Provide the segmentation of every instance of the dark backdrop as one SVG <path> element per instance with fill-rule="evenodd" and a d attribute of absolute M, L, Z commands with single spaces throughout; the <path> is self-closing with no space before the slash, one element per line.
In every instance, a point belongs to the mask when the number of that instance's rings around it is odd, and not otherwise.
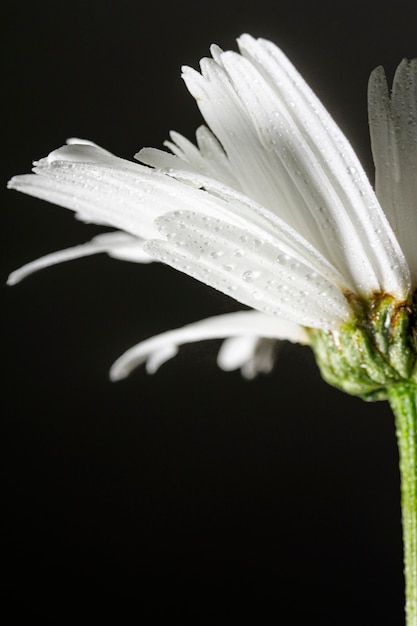
<path fill-rule="evenodd" d="M 235 303 L 169 268 L 130 264 L 98 256 L 44 271 L 13 288 L 2 287 L 4 389 L 2 423 L 5 465 L 3 498 L 5 594 L 16 620 L 41 617 L 44 624 L 93 623 L 107 617 L 115 624 L 179 623 L 196 625 L 275 624 L 386 626 L 403 623 L 403 591 L 398 469 L 393 420 L 386 403 L 368 404 L 323 384 L 308 348 L 283 344 L 273 374 L 247 383 L 238 373 L 222 373 L 214 365 L 218 342 L 188 346 L 153 377 L 141 369 L 117 385 L 108 382 L 108 366 L 130 345 L 157 332 L 211 315 L 238 309 Z M 71 135 L 89 138 L 128 159 L 143 145 L 160 146 L 171 128 L 192 138 L 201 116 L 179 77 L 181 63 L 196 66 L 212 41 L 229 48 L 242 31 L 278 42 L 303 73 L 351 139 L 371 177 L 372 173 L 366 114 L 366 88 L 369 72 L 380 63 L 391 73 L 403 56 L 417 56 L 417 11 L 415 1 L 286 2 L 261 0 L 145 2 L 139 0 L 44 2 L 15 2 L 2 9 L 3 82 L 2 189 L 10 175 L 29 171 L 31 160 L 45 155 Z M 71 213 L 17 193 L 3 191 L 3 285 L 9 271 L 37 256 L 87 240 L 101 229 L 76 222 Z"/>

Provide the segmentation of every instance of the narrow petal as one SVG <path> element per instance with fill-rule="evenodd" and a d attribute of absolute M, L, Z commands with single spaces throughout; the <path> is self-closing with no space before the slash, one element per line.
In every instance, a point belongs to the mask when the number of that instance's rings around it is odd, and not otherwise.
<path fill-rule="evenodd" d="M 243 376 L 248 379 L 252 379 L 261 373 L 266 374 L 272 370 L 275 361 L 277 342 L 276 340 L 267 339 L 249 336 L 240 336 L 226 339 L 223 343 L 219 351 L 217 361 L 218 366 L 225 371 L 231 371 L 240 369 Z"/>
<path fill-rule="evenodd" d="M 7 285 L 15 285 L 29 275 L 39 270 L 64 262 L 103 252 L 114 258 L 133 262 L 148 263 L 156 260 L 149 256 L 143 249 L 143 241 L 126 233 L 119 232 L 104 233 L 95 237 L 89 242 L 49 254 L 24 265 L 10 274 L 7 281 Z"/>
<path fill-rule="evenodd" d="M 155 210 L 139 212 L 138 205 L 142 199 L 146 201 L 146 195 L 149 190 L 149 169 L 113 156 L 107 151 L 85 140 L 82 144 L 71 143 L 56 150 L 34 164 L 34 174 L 16 176 L 9 181 L 9 187 L 62 206 L 76 212 L 77 216 L 84 221 L 118 227 L 140 237 L 156 234 L 152 224 L 155 214 Z"/>
<path fill-rule="evenodd" d="M 307 326 L 328 329 L 336 327 L 349 318 L 351 311 L 339 288 L 334 285 L 324 276 L 319 274 L 309 265 L 288 253 L 288 249 L 262 239 L 254 238 L 252 233 L 218 219 L 187 212 L 175 212 L 157 219 L 157 225 L 168 241 L 150 241 L 145 246 L 145 250 L 158 259 L 202 281 L 254 309 Z"/>
<path fill-rule="evenodd" d="M 286 80 L 292 87 L 291 99 L 282 85 L 287 77 L 271 51 L 276 48 L 270 43 L 268 51 L 255 41 L 257 57 L 251 50 L 250 60 L 230 52 L 215 55 L 217 60 L 202 59 L 201 65 L 202 75 L 184 67 L 184 78 L 204 117 L 223 145 L 245 194 L 277 214 L 325 254 L 329 261 L 364 293 L 383 288 L 403 294 L 409 287 L 406 263 L 397 242 L 354 152 L 341 132 L 327 114 L 323 115 L 312 98 L 307 98 L 310 90 L 288 62 L 293 72 Z M 241 39 L 242 49 L 254 40 L 245 37 Z"/>
<path fill-rule="evenodd" d="M 215 137 L 208 128 L 202 126 L 197 129 L 196 136 L 198 148 L 178 133 L 171 131 L 171 141 L 167 141 L 163 144 L 170 149 L 173 154 L 152 148 L 143 148 L 134 156 L 138 161 L 157 169 L 173 169 L 198 173 L 215 179 L 236 189 L 240 187 L 238 182 L 232 171 L 231 165 L 223 149 Z"/>
<path fill-rule="evenodd" d="M 271 42 L 262 39 L 256 40 L 248 35 L 244 35 L 238 40 L 241 53 L 252 61 L 269 83 L 282 102 L 286 103 L 288 111 L 307 139 L 331 186 L 335 189 L 353 224 L 363 246 L 368 255 L 375 270 L 381 287 L 389 292 L 404 295 L 408 291 L 410 284 L 409 270 L 405 258 L 394 234 L 380 206 L 376 201 L 374 192 L 355 152 L 347 139 L 316 96 L 281 50 Z M 350 234 L 342 239 L 342 248 L 349 244 Z M 355 267 L 355 251 L 352 247 L 352 258 L 347 261 Z M 414 104 L 409 107 L 416 106 L 414 91 Z"/>
<path fill-rule="evenodd" d="M 207 175 L 228 185 L 236 189 L 240 189 L 239 183 L 233 171 L 232 167 L 228 158 L 219 142 L 210 130 L 206 126 L 202 125 L 197 129 L 196 136 L 198 147 L 205 161 L 209 166 L 207 169 Z"/>
<path fill-rule="evenodd" d="M 227 155 L 238 183 L 236 188 L 255 201 L 273 212 L 277 213 L 297 230 L 297 224 L 291 220 L 291 215 L 297 216 L 297 209 L 302 213 L 304 204 L 301 198 L 294 198 L 294 187 L 287 174 L 277 160 L 271 157 L 271 152 L 263 146 L 252 122 L 235 91 L 224 69 L 210 59 L 203 59 L 201 63 L 203 75 L 187 67 L 183 68 L 183 77 L 190 92 L 196 100 L 201 112 L 207 123 L 222 145 Z"/>
<path fill-rule="evenodd" d="M 182 328 L 166 332 L 146 340 L 133 347 L 123 354 L 113 365 L 110 372 L 111 379 L 115 381 L 126 377 L 135 368 L 143 363 L 147 363 L 147 369 L 151 374 L 164 362 L 176 354 L 179 345 L 210 339 L 214 339 L 238 336 L 261 337 L 276 339 L 283 339 L 308 344 L 309 340 L 303 328 L 297 325 L 271 317 L 255 311 L 245 311 L 209 318 L 186 326 Z"/>
<path fill-rule="evenodd" d="M 147 147 L 142 149 L 133 157 L 137 160 L 156 169 L 164 169 L 168 170 L 172 168 L 189 171 L 200 171 L 192 166 L 175 154 L 171 154 L 165 151 L 151 147 Z"/>
<path fill-rule="evenodd" d="M 388 89 L 387 82 L 383 68 L 379 67 L 371 74 L 368 91 L 369 121 L 373 156 L 376 170 L 376 193 L 406 256 L 412 275 L 413 287 L 417 287 L 417 108 L 417 58 L 411 61 L 403 60 L 395 73 L 391 96 Z"/>
<path fill-rule="evenodd" d="M 353 289 L 310 244 L 273 214 L 233 189 L 213 179 L 185 171 L 179 172 L 170 169 L 166 174 L 114 157 L 107 151 L 88 143 L 66 146 L 53 152 L 49 157 L 40 161 L 35 168 L 36 174 L 20 176 L 13 178 L 10 186 L 36 196 L 54 201 L 78 212 L 83 218 L 98 223 L 111 224 L 141 238 L 159 235 L 154 223 L 155 217 L 176 208 L 197 210 L 205 215 L 226 218 L 229 223 L 238 225 L 263 237 L 278 238 L 282 247 L 289 246 L 291 253 L 306 263 L 315 271 L 326 276 L 341 288 Z"/>
<path fill-rule="evenodd" d="M 155 217 L 176 209 L 202 210 L 210 214 L 220 210 L 227 213 L 226 204 L 201 190 L 180 182 L 162 172 L 114 157 L 106 151 L 91 144 L 75 144 L 64 146 L 35 164 L 34 174 L 15 176 L 9 183 L 9 187 L 65 207 L 76 212 L 79 218 L 89 222 L 116 227 L 140 238 L 156 237 L 157 233 L 154 224 Z"/>

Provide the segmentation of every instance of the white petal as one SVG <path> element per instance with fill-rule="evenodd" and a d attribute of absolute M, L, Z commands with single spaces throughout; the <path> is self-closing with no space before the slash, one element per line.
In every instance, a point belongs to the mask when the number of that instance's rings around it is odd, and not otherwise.
<path fill-rule="evenodd" d="M 271 317 L 255 311 L 245 311 L 209 318 L 186 326 L 182 328 L 166 332 L 141 342 L 124 353 L 113 365 L 110 372 L 111 379 L 115 381 L 124 378 L 136 367 L 146 362 L 150 359 L 148 371 L 154 372 L 159 365 L 176 354 L 178 345 L 204 340 L 240 336 L 264 337 L 274 339 L 284 339 L 305 344 L 310 342 L 304 329 L 294 324 Z"/>
<path fill-rule="evenodd" d="M 113 233 L 104 233 L 93 238 L 92 242 L 94 242 L 100 246 L 105 247 L 104 251 L 111 257 L 120 260 L 145 264 L 146 264 L 156 260 L 145 252 L 143 247 L 145 242 L 145 240 L 120 231 L 117 231 Z"/>
<path fill-rule="evenodd" d="M 142 213 L 138 209 L 141 200 L 145 200 L 148 187 L 149 169 L 113 156 L 109 152 L 90 143 L 85 142 L 81 144 L 72 144 L 64 146 L 52 152 L 45 158 L 35 163 L 34 174 L 16 176 L 9 181 L 9 187 L 65 207 L 74 211 L 85 221 L 118 227 L 140 237 L 155 234 L 152 224 L 155 214 L 154 209 L 149 216 L 150 208 Z"/>
<path fill-rule="evenodd" d="M 324 107 L 285 55 L 273 43 L 261 39 L 256 41 L 247 34 L 239 39 L 240 51 L 253 61 L 282 101 L 287 103 L 287 109 L 308 140 L 331 185 L 335 189 L 353 224 L 363 246 L 369 257 L 376 272 L 381 288 L 401 296 L 408 291 L 410 283 L 409 271 L 402 252 L 381 208 L 375 200 L 375 194 L 361 165 L 351 145 Z M 342 246 L 349 245 L 350 236 L 347 232 L 347 237 L 343 237 Z M 355 251 L 353 247 L 351 258 L 347 261 L 355 266 Z"/>
<path fill-rule="evenodd" d="M 338 288 L 324 276 L 319 274 L 309 265 L 288 253 L 288 248 L 253 236 L 253 232 L 242 229 L 234 225 L 206 216 L 182 211 L 165 215 L 157 220 L 157 225 L 168 241 L 150 241 L 145 246 L 145 250 L 158 259 L 229 295 L 238 301 L 254 309 L 307 326 L 329 329 L 336 327 L 349 318 L 351 311 L 346 300 Z"/>
<path fill-rule="evenodd" d="M 336 268 L 331 265 L 328 260 L 301 235 L 279 217 L 236 190 L 213 179 L 200 175 L 183 171 L 171 170 L 168 174 L 176 179 L 205 190 L 214 197 L 224 201 L 226 205 L 219 203 L 218 210 L 212 210 L 208 215 L 225 220 L 251 231 L 253 235 L 264 238 L 272 243 L 278 243 L 286 249 L 296 258 L 308 264 L 312 269 L 325 276 L 332 282 L 339 287 L 341 291 L 346 290 L 354 291 L 354 284 L 348 282 L 347 278 L 338 272 Z"/>
<path fill-rule="evenodd" d="M 178 348 L 173 345 L 166 345 L 161 348 L 154 351 L 148 355 L 146 362 L 146 370 L 150 375 L 156 372 L 162 364 L 174 357 L 175 357 L 178 352 Z M 117 378 L 112 378 L 113 380 L 117 380 Z"/>
<path fill-rule="evenodd" d="M 229 160 L 218 140 L 206 126 L 202 125 L 197 129 L 196 136 L 198 146 L 207 166 L 203 172 L 205 174 L 236 189 L 240 189 L 239 182 L 234 174 Z"/>
<path fill-rule="evenodd" d="M 197 129 L 196 136 L 199 149 L 178 133 L 171 132 L 171 141 L 167 141 L 163 144 L 171 150 L 172 155 L 161 150 L 150 148 L 143 148 L 134 157 L 143 163 L 158 169 L 188 171 L 202 174 L 215 179 L 235 188 L 239 188 L 239 183 L 234 175 L 229 161 L 222 147 L 212 133 L 204 125 Z"/>
<path fill-rule="evenodd" d="M 170 131 L 170 137 L 173 142 L 169 144 L 174 148 L 174 153 L 181 157 L 185 161 L 191 164 L 195 164 L 198 168 L 201 161 L 201 155 L 198 149 L 195 145 L 182 135 L 175 131 Z"/>
<path fill-rule="evenodd" d="M 390 96 L 384 71 L 381 66 L 371 74 L 368 91 L 369 119 L 373 155 L 376 171 L 376 192 L 394 231 L 398 238 L 411 269 L 414 289 L 417 285 L 417 113 L 417 58 L 409 62 L 404 59 L 395 73 L 391 97 Z"/>
<path fill-rule="evenodd" d="M 273 340 L 249 336 L 240 336 L 226 339 L 223 343 L 219 351 L 217 361 L 218 366 L 225 371 L 232 371 L 237 369 L 241 369 L 242 374 L 246 379 L 251 379 L 261 373 L 269 373 L 272 369 L 275 361 L 276 347 L 277 342 Z"/>
<path fill-rule="evenodd" d="M 94 142 L 90 140 L 85 139 L 81 138 L 71 137 L 66 140 L 66 144 L 69 145 L 81 145 L 92 146 L 99 149 L 104 155 L 104 153 L 110 156 L 115 156 L 111 152 L 106 150 Z"/>
<path fill-rule="evenodd" d="M 219 351 L 217 361 L 218 366 L 225 371 L 232 371 L 240 368 L 253 358 L 259 338 L 255 336 L 239 336 L 226 339 L 223 343 Z"/>
<path fill-rule="evenodd" d="M 139 236 L 154 237 L 157 233 L 154 224 L 155 217 L 176 207 L 191 208 L 209 216 L 226 216 L 229 223 L 243 226 L 255 234 L 267 235 L 275 239 L 278 235 L 283 251 L 287 245 L 296 257 L 306 261 L 312 270 L 323 274 L 340 286 L 344 281 L 327 262 L 306 242 L 277 218 L 237 192 L 211 179 L 192 174 L 171 172 L 169 176 L 144 167 L 117 159 L 104 151 L 88 144 L 68 146 L 53 152 L 47 159 L 43 159 L 35 169 L 36 175 L 18 176 L 11 182 L 12 186 L 37 196 L 52 200 L 79 212 L 82 217 L 98 223 L 109 223 Z M 59 259 L 49 258 L 47 264 Z M 204 186 L 209 192 L 197 187 Z M 175 176 L 180 180 L 174 180 L 171 176 Z"/>
<path fill-rule="evenodd" d="M 120 232 L 113 232 L 111 233 L 104 233 L 95 237 L 89 242 L 80 245 L 55 252 L 44 256 L 24 265 L 10 274 L 7 281 L 7 285 L 14 285 L 29 275 L 39 270 L 64 262 L 103 252 L 114 258 L 133 262 L 148 263 L 156 260 L 149 256 L 143 249 L 143 241 L 126 233 Z"/>
<path fill-rule="evenodd" d="M 216 57 L 218 62 L 204 59 L 201 64 L 203 76 L 185 67 L 184 78 L 208 123 L 222 143 L 245 193 L 279 215 L 319 249 L 362 293 L 381 288 L 402 294 L 408 289 L 406 264 L 400 249 L 361 167 L 346 139 L 315 98 L 289 63 L 292 73 L 278 64 L 273 52 L 277 48 L 256 43 L 257 59 L 251 50 L 251 62 L 233 53 L 228 52 Z M 285 80 L 292 88 L 293 100 L 288 97 L 287 90 L 280 86 Z M 253 40 L 249 38 L 241 40 L 242 48 Z"/>
<path fill-rule="evenodd" d="M 151 147 L 147 147 L 142 149 L 133 157 L 137 160 L 156 169 L 173 169 L 171 168 L 193 171 L 199 171 L 194 167 L 190 166 L 187 162 L 175 154 L 171 154 L 165 151 Z"/>
<path fill-rule="evenodd" d="M 236 188 L 260 204 L 273 211 L 285 211 L 281 216 L 294 227 L 295 223 L 289 221 L 294 205 L 294 188 L 285 171 L 271 159 L 271 155 L 262 144 L 253 124 L 236 93 L 224 69 L 209 59 L 203 59 L 201 63 L 204 76 L 189 68 L 183 68 L 183 77 L 190 92 L 196 99 L 198 105 L 207 123 L 224 148 L 238 184 Z M 295 205 L 302 211 L 303 203 Z"/>
<path fill-rule="evenodd" d="M 154 219 L 160 215 L 176 209 L 200 210 L 209 212 L 227 209 L 225 204 L 203 192 L 188 185 L 182 183 L 163 173 L 141 165 L 116 158 L 106 151 L 90 144 L 64 146 L 38 162 L 34 169 L 35 174 L 16 176 L 9 183 L 9 187 L 68 208 L 76 212 L 81 219 L 94 223 L 113 226 L 141 238 L 155 237 L 157 233 L 154 226 Z"/>

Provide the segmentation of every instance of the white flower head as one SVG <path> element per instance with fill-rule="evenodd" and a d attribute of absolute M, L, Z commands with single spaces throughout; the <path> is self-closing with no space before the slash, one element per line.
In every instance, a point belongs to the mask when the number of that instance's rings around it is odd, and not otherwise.
<path fill-rule="evenodd" d="M 377 171 L 376 194 L 348 140 L 284 54 L 272 42 L 243 35 L 238 40 L 239 52 L 223 51 L 216 46 L 211 47 L 212 58 L 201 59 L 201 72 L 183 67 L 183 77 L 207 124 L 196 131 L 197 146 L 174 131 L 165 145 L 169 152 L 146 147 L 135 156 L 140 163 L 125 161 L 88 141 L 75 139 L 34 164 L 34 174 L 17 176 L 10 181 L 10 187 L 74 210 L 80 220 L 117 227 L 116 233 L 104 234 L 85 245 L 46 256 L 14 272 L 8 281 L 13 284 L 32 271 L 68 259 L 104 251 L 113 256 L 139 262 L 161 261 L 236 299 L 251 310 L 210 319 L 147 340 L 129 350 L 112 366 L 112 379 L 121 378 L 145 360 L 149 372 L 175 354 L 179 344 L 214 337 L 226 338 L 218 360 L 223 369 L 241 368 L 247 377 L 272 368 L 272 343 L 281 338 L 317 346 L 317 337 L 331 336 L 335 346 L 343 329 L 359 316 L 357 302 L 381 301 L 381 294 L 396 306 L 410 306 L 417 286 L 417 61 L 402 61 L 395 76 L 391 95 L 381 67 L 370 76 L 369 97 L 372 148 Z"/>

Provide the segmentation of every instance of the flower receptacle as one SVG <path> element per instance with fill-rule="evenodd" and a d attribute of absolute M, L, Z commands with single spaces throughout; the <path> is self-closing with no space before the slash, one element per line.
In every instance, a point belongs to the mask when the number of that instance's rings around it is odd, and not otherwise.
<path fill-rule="evenodd" d="M 353 312 L 352 318 L 343 326 L 335 331 L 325 331 L 317 329 L 308 329 L 312 347 L 323 378 L 330 384 L 350 394 L 359 396 L 368 401 L 387 399 L 386 389 L 401 382 L 417 383 L 417 291 L 409 300 L 400 302 L 388 294 L 376 293 L 369 300 L 350 293 L 346 294 Z"/>

